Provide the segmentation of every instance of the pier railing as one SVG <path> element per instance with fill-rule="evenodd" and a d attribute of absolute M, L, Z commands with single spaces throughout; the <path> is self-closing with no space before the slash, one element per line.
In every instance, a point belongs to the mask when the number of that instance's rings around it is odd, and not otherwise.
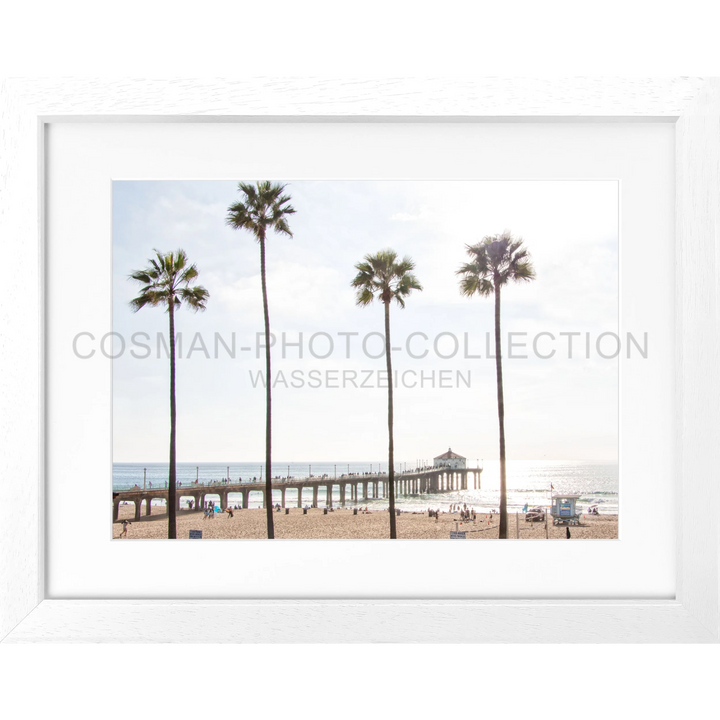
<path fill-rule="evenodd" d="M 336 485 L 339 489 L 339 505 L 344 508 L 347 502 L 358 504 L 364 501 L 389 497 L 389 476 L 385 473 L 370 473 L 366 474 L 347 474 L 332 478 L 326 475 L 301 478 L 278 478 L 272 480 L 272 491 L 280 493 L 281 506 L 286 508 L 286 495 L 288 490 L 295 490 L 297 507 L 302 507 L 307 494 L 312 493 L 312 506 L 317 507 L 322 498 L 328 507 L 333 507 L 333 490 Z M 395 495 L 399 497 L 467 490 L 469 478 L 475 489 L 480 489 L 481 468 L 433 468 L 394 474 L 393 482 Z M 228 494 L 233 493 L 242 494 L 242 508 L 248 508 L 250 492 L 261 492 L 263 507 L 267 504 L 265 481 L 259 480 L 234 482 L 226 481 L 197 481 L 186 484 L 181 482 L 176 486 L 176 502 L 179 510 L 182 498 L 192 498 L 194 508 L 201 509 L 206 505 L 206 495 L 219 495 L 221 510 L 228 508 Z M 145 515 L 151 515 L 151 504 L 153 499 L 163 498 L 167 501 L 168 487 L 150 487 L 146 485 L 143 489 L 138 485 L 127 490 L 113 492 L 114 520 L 117 520 L 120 502 L 132 502 L 135 506 L 135 517 L 140 520 L 142 504 L 146 505 Z M 321 498 L 320 489 L 325 489 Z M 274 497 L 269 500 L 274 505 Z"/>

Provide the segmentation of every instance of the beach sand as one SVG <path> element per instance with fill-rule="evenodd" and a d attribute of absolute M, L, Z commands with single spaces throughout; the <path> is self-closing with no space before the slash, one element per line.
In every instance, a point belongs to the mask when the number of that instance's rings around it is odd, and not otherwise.
<path fill-rule="evenodd" d="M 389 516 L 387 511 L 375 511 L 355 516 L 352 509 L 336 509 L 325 516 L 322 509 L 309 509 L 305 516 L 302 509 L 291 508 L 287 516 L 284 510 L 273 513 L 276 539 L 389 539 Z M 179 539 L 188 539 L 190 530 L 203 530 L 203 539 L 266 539 L 266 511 L 262 509 L 234 510 L 234 517 L 230 518 L 227 513 L 217 514 L 213 520 L 205 520 L 202 512 L 180 512 L 177 517 L 177 535 Z M 459 514 L 441 513 L 437 521 L 425 514 L 402 513 L 397 519 L 397 539 L 449 539 L 450 531 L 457 529 L 467 532 L 466 539 L 498 539 L 498 515 L 488 524 L 488 514 L 479 514 L 475 522 L 459 522 Z M 137 522 L 133 521 L 134 505 L 120 505 L 119 520 L 126 518 L 131 521 L 126 539 L 167 539 L 167 516 L 159 514 Z M 618 515 L 595 516 L 583 516 L 580 526 L 570 527 L 571 539 L 616 539 L 618 535 Z M 526 522 L 521 512 L 517 525 L 520 539 L 545 539 L 545 524 Z M 553 526 L 550 518 L 548 524 L 549 539 L 566 539 L 565 526 Z M 508 536 L 513 540 L 516 536 L 516 516 L 512 512 L 509 516 Z M 114 539 L 122 532 L 122 524 L 117 522 L 112 525 Z"/>

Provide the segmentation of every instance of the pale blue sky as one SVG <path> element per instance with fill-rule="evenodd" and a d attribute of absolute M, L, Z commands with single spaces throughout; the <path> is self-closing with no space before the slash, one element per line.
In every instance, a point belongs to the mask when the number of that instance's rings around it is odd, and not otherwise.
<path fill-rule="evenodd" d="M 399 388 L 396 392 L 396 456 L 399 462 L 434 456 L 450 447 L 469 458 L 497 457 L 496 365 L 492 359 L 411 359 L 404 345 L 410 332 L 468 334 L 472 352 L 485 355 L 485 332 L 493 333 L 493 299 L 462 298 L 454 272 L 465 259 L 464 245 L 507 229 L 526 240 L 538 275 L 532 284 L 509 286 L 502 298 L 504 332 L 590 332 L 594 341 L 600 332 L 617 332 L 618 294 L 617 182 L 610 181 L 357 181 L 292 181 L 287 188 L 297 212 L 290 220 L 294 238 L 272 235 L 266 244 L 271 330 L 293 342 L 304 333 L 305 358 L 292 348 L 285 359 L 275 351 L 273 369 L 289 376 L 292 371 L 384 370 L 384 359 L 371 360 L 355 350 L 347 360 L 340 332 L 383 332 L 382 306 L 356 308 L 350 283 L 356 261 L 386 246 L 413 257 L 424 291 L 410 296 L 406 309 L 391 308 L 393 344 L 404 348 L 392 355 L 395 370 L 472 372 L 470 389 Z M 234 331 L 238 348 L 253 345 L 262 324 L 258 245 L 248 233 L 225 227 L 226 208 L 239 198 L 235 181 L 120 181 L 113 184 L 113 330 L 128 338 L 136 332 L 167 334 L 167 313 L 152 307 L 133 315 L 127 304 L 138 288 L 126 279 L 131 271 L 144 267 L 155 246 L 163 252 L 183 247 L 200 271 L 199 281 L 211 292 L 206 313 L 194 314 L 184 309 L 177 315 L 177 330 L 183 333 L 185 353 L 194 334 L 200 331 L 212 355 L 214 332 L 228 339 Z M 518 459 L 617 460 L 617 360 L 584 359 L 584 338 L 573 361 L 567 358 L 566 341 L 545 344 L 558 350 L 555 359 L 505 360 L 507 454 Z M 177 362 L 178 454 L 179 461 L 258 461 L 264 454 L 264 390 L 253 387 L 248 373 L 264 369 L 264 359 L 238 349 L 237 358 L 206 359 L 200 351 Z M 274 457 L 280 461 L 373 459 L 386 455 L 386 389 L 296 389 L 277 386 L 274 393 Z M 169 361 L 165 358 L 136 360 L 127 352 L 114 363 L 114 461 L 161 461 L 167 458 Z M 335 353 L 325 361 L 310 357 L 306 342 L 317 331 L 335 337 Z"/>

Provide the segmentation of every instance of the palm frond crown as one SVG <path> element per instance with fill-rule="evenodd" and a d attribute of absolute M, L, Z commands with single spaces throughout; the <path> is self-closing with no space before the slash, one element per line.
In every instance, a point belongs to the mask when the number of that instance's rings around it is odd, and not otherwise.
<path fill-rule="evenodd" d="M 386 304 L 394 300 L 403 308 L 407 297 L 414 289 L 419 291 L 423 289 L 413 272 L 415 265 L 411 258 L 407 256 L 398 261 L 397 253 L 389 248 L 373 254 L 366 255 L 363 261 L 354 266 L 358 273 L 351 283 L 352 287 L 356 289 L 356 303 L 360 306 L 365 306 L 377 299 Z"/>
<path fill-rule="evenodd" d="M 235 229 L 245 229 L 252 233 L 258 241 L 264 239 L 270 230 L 293 237 L 288 222 L 288 216 L 293 214 L 297 211 L 289 204 L 291 199 L 285 192 L 286 185 L 269 181 L 260 181 L 255 184 L 240 182 L 237 187 L 241 194 L 241 200 L 229 206 L 226 224 Z"/>
<path fill-rule="evenodd" d="M 494 293 L 495 289 L 512 281 L 516 282 L 529 281 L 535 279 L 535 272 L 530 256 L 521 238 L 514 238 L 508 230 L 500 234 L 484 237 L 478 244 L 465 246 L 471 261 L 462 265 L 456 273 L 460 278 L 460 290 L 463 295 L 469 296 L 476 295 L 487 296 Z"/>
<path fill-rule="evenodd" d="M 145 269 L 132 272 L 128 278 L 141 284 L 140 294 L 130 302 L 131 309 L 136 312 L 148 305 L 152 306 L 165 305 L 169 309 L 171 302 L 175 307 L 184 303 L 194 311 L 205 310 L 210 293 L 201 285 L 190 286 L 198 276 L 197 266 L 193 264 L 188 265 L 188 258 L 184 250 L 180 249 L 166 254 L 154 249 L 155 257 L 148 260 L 149 264 Z"/>

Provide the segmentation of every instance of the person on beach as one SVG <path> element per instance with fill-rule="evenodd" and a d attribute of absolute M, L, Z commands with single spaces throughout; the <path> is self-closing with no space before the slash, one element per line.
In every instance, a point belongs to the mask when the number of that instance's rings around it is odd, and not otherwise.
<path fill-rule="evenodd" d="M 225 512 L 229 513 L 228 514 L 228 519 L 229 519 L 234 517 L 233 510 L 231 507 L 228 507 Z"/>
<path fill-rule="evenodd" d="M 127 536 L 128 528 L 131 523 L 126 519 L 125 519 L 122 524 L 122 530 L 119 536 L 119 538 L 126 538 Z"/>
<path fill-rule="evenodd" d="M 571 535 L 569 526 L 566 526 L 566 537 L 567 539 L 571 539 Z"/>

